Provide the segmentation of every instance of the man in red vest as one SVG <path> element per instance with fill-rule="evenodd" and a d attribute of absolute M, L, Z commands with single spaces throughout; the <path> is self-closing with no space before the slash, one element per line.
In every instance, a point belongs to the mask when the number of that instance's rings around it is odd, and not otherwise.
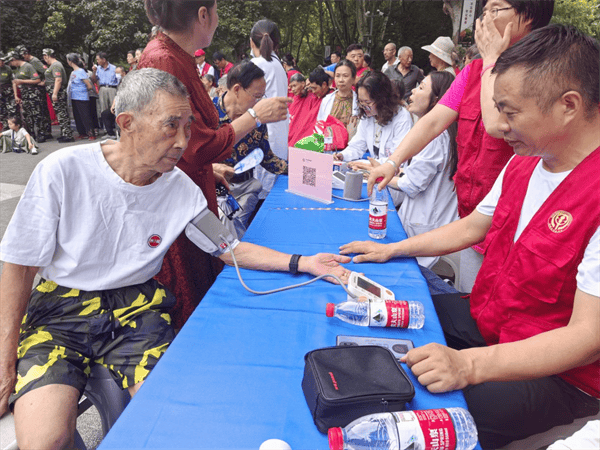
<path fill-rule="evenodd" d="M 516 153 L 503 170 L 489 193 L 470 215 L 449 225 L 395 244 L 353 243 L 343 246 L 340 253 L 366 253 L 355 257 L 353 261 L 386 261 L 392 257 L 444 255 L 465 248 L 483 239 L 484 259 L 469 300 L 459 294 L 434 297 L 434 302 L 448 345 L 430 344 L 410 351 L 405 360 L 420 383 L 433 393 L 462 389 L 477 426 L 482 448 L 499 448 L 511 442 L 599 412 L 600 384 L 600 188 L 600 147 L 599 42 L 570 27 L 551 25 L 535 31 L 504 52 L 495 63 L 494 101 L 499 113 L 496 125 Z"/>
<path fill-rule="evenodd" d="M 208 74 L 214 77 L 215 75 L 215 71 L 214 67 L 205 61 L 206 56 L 205 55 L 205 50 L 201 49 L 196 50 L 194 55 L 195 59 L 196 66 L 200 77 L 202 77 Z"/>
<path fill-rule="evenodd" d="M 224 54 L 218 51 L 213 54 L 213 59 L 214 63 L 220 71 L 219 78 L 221 78 L 226 75 L 229 71 L 234 65 L 230 62 L 226 60 Z"/>

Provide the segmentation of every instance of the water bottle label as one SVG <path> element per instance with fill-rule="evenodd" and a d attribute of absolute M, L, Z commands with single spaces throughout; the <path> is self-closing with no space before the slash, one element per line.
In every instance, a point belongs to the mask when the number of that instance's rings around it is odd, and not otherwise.
<path fill-rule="evenodd" d="M 435 409 L 431 410 L 409 411 L 396 412 L 392 413 L 395 419 L 400 438 L 400 450 L 405 450 L 418 448 L 425 450 L 454 450 L 456 447 L 456 437 L 453 422 L 448 412 L 444 409 Z"/>
<path fill-rule="evenodd" d="M 375 230 L 385 230 L 387 227 L 387 205 L 378 205 L 370 204 L 369 213 L 369 228 Z"/>
<path fill-rule="evenodd" d="M 409 305 L 407 301 L 391 301 L 389 300 L 384 302 L 370 302 L 370 318 L 369 325 L 373 327 L 390 327 L 407 328 L 409 324 Z"/>

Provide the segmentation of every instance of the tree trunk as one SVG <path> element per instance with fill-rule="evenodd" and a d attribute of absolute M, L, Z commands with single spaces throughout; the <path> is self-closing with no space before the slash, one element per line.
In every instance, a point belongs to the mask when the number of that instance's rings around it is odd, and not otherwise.
<path fill-rule="evenodd" d="M 458 43 L 462 10 L 463 2 L 462 0 L 444 0 L 443 10 L 446 14 L 450 16 L 453 26 L 453 32 L 452 39 L 456 45 L 457 41 Z"/>

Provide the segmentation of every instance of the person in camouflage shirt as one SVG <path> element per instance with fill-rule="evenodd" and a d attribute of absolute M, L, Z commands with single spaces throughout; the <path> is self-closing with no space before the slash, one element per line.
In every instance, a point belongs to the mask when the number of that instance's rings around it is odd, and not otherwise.
<path fill-rule="evenodd" d="M 25 127 L 31 136 L 35 138 L 39 135 L 43 135 L 40 118 L 41 117 L 39 101 L 35 86 L 39 84 L 40 78 L 38 73 L 32 65 L 24 61 L 23 57 L 15 52 L 10 52 L 7 56 L 6 60 L 14 69 L 13 90 L 16 103 L 21 105 Z M 17 98 L 19 89 L 21 93 L 21 98 Z M 38 134 L 34 133 L 37 129 Z"/>
<path fill-rule="evenodd" d="M 36 57 L 31 54 L 27 47 L 23 45 L 18 45 L 15 49 L 22 57 L 24 61 L 32 65 L 39 75 L 40 84 L 34 86 L 35 93 L 36 93 L 39 111 L 39 119 L 41 130 L 38 137 L 38 142 L 45 142 L 45 140 L 52 139 L 52 135 L 51 122 L 45 85 L 44 81 L 45 73 L 47 67 Z"/>
<path fill-rule="evenodd" d="M 5 63 L 6 55 L 0 51 L 0 119 L 4 131 L 8 128 L 8 117 L 17 116 L 17 110 L 12 83 L 13 78 L 14 78 L 12 69 L 9 65 Z"/>
<path fill-rule="evenodd" d="M 45 72 L 45 87 L 48 94 L 51 98 L 55 112 L 61 128 L 61 136 L 56 140 L 62 143 L 74 141 L 73 132 L 70 125 L 70 120 L 67 107 L 67 89 L 68 79 L 63 65 L 55 57 L 55 53 L 53 49 L 47 48 L 43 50 L 43 57 L 48 67 Z"/>

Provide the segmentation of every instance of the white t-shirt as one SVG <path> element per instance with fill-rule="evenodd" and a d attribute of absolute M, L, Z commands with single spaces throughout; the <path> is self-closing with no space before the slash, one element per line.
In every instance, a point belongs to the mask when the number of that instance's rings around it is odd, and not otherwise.
<path fill-rule="evenodd" d="M 146 282 L 159 272 L 166 251 L 187 225 L 207 204 L 201 191 L 190 178 L 177 168 L 163 175 L 150 185 L 136 186 L 126 182 L 115 173 L 104 158 L 100 143 L 65 148 L 50 155 L 38 164 L 30 179 L 0 244 L 0 260 L 16 264 L 39 267 L 41 276 L 62 286 L 86 291 L 112 289 Z"/>
<path fill-rule="evenodd" d="M 269 62 L 261 56 L 253 58 L 251 61 L 265 72 L 266 89 L 265 94 L 265 98 L 278 97 L 287 97 L 288 93 L 288 82 L 287 75 L 277 55 L 272 53 L 272 60 Z M 289 114 L 283 121 L 267 124 L 268 136 L 269 145 L 274 154 L 280 158 L 287 160 L 288 155 Z M 278 176 L 269 172 L 261 166 L 257 166 L 254 170 L 254 177 L 258 179 L 263 185 L 263 189 L 259 196 L 260 199 L 264 199 L 271 190 Z"/>
<path fill-rule="evenodd" d="M 529 182 L 514 240 L 515 242 L 538 210 L 558 185 L 569 175 L 571 171 L 556 173 L 549 172 L 543 168 L 541 159 L 533 171 Z M 595 232 L 586 248 L 582 261 L 578 267 L 577 279 L 577 286 L 581 291 L 600 298 L 600 227 Z M 494 212 L 502 191 L 502 183 L 506 167 L 504 167 L 492 189 L 477 207 L 477 211 L 487 216 L 492 216 Z"/>

